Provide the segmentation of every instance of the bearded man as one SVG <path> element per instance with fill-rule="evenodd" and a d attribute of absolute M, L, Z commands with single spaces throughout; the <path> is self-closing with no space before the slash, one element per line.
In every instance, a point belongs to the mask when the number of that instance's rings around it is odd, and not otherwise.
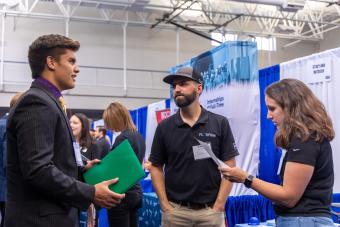
<path fill-rule="evenodd" d="M 162 212 L 162 227 L 193 226 L 202 227 L 200 226 L 220 227 L 225 226 L 225 214 L 224 209 L 226 200 L 232 188 L 232 183 L 226 179 L 222 179 L 218 168 L 203 147 L 199 144 L 198 140 L 208 143 L 215 155 L 229 166 L 235 166 L 235 157 L 238 153 L 228 121 L 225 117 L 209 112 L 200 105 L 199 98 L 203 90 L 203 81 L 201 75 L 191 67 L 182 67 L 175 73 L 167 76 L 162 80 L 173 87 L 173 98 L 179 109 L 176 114 L 161 122 L 156 129 L 149 160 L 152 164 L 150 171 L 153 185 L 159 199 Z"/>

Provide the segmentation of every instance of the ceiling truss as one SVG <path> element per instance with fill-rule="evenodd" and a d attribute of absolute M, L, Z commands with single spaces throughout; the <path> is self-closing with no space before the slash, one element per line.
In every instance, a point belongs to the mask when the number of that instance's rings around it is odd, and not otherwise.
<path fill-rule="evenodd" d="M 290 11 L 281 10 L 277 7 L 260 4 L 254 4 L 241 0 L 235 1 L 217 0 L 122 0 L 11 0 L 0 0 L 0 14 L 7 16 L 62 20 L 68 23 L 73 21 L 93 23 L 102 23 L 116 25 L 122 24 L 129 26 L 144 26 L 153 29 L 175 29 L 177 24 L 208 35 L 212 32 L 217 32 L 235 34 L 246 36 L 260 36 L 293 39 L 286 47 L 291 46 L 298 42 L 305 40 L 318 41 L 323 39 L 325 33 L 338 28 L 340 24 L 340 11 L 339 0 L 306 0 L 303 9 Z"/>

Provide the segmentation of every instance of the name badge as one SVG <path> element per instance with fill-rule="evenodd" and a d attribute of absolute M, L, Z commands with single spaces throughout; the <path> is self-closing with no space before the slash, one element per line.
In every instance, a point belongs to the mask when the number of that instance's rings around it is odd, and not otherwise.
<path fill-rule="evenodd" d="M 195 160 L 199 160 L 203 159 L 210 158 L 210 156 L 203 146 L 204 145 L 197 145 L 192 147 L 193 149 L 194 158 Z M 210 148 L 210 144 L 208 144 L 209 146 Z"/>
<path fill-rule="evenodd" d="M 83 162 L 82 161 L 80 150 L 80 146 L 79 143 L 75 142 L 73 142 L 73 145 L 75 157 L 77 165 L 78 166 L 84 166 Z"/>

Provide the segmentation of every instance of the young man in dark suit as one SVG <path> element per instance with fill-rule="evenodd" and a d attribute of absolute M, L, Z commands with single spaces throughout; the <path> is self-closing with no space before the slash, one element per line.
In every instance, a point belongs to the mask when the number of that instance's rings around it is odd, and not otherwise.
<path fill-rule="evenodd" d="M 8 189 L 5 222 L 5 227 L 73 227 L 78 226 L 79 210 L 86 210 L 90 204 L 94 203 L 99 206 L 109 208 L 120 202 L 124 195 L 114 193 L 109 190 L 108 185 L 115 183 L 117 179 L 103 182 L 93 186 L 84 183 L 80 181 L 81 172 L 90 168 L 100 160 L 92 160 L 83 166 L 79 149 L 75 143 L 66 113 L 66 109 L 61 91 L 71 89 L 75 86 L 76 77 L 79 71 L 76 61 L 75 53 L 79 48 L 79 42 L 60 35 L 46 35 L 40 37 L 33 42 L 29 48 L 28 58 L 34 81 L 29 90 L 24 93 L 15 106 L 10 112 L 7 125 L 7 137 L 8 159 L 7 171 L 8 175 Z"/>
<path fill-rule="evenodd" d="M 106 129 L 102 126 L 97 126 L 96 131 L 96 144 L 99 146 L 101 154 L 101 158 L 105 157 L 110 150 L 111 146 L 109 142 L 106 138 Z"/>

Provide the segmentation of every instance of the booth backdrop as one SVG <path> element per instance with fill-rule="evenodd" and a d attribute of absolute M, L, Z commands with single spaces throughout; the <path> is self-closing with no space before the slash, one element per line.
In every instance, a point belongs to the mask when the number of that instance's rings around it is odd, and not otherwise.
<path fill-rule="evenodd" d="M 275 147 L 274 142 L 275 126 L 267 118 L 267 110 L 264 100 L 266 86 L 283 78 L 298 78 L 307 84 L 324 104 L 334 123 L 336 134 L 339 134 L 340 122 L 336 117 L 340 112 L 340 102 L 336 102 L 336 93 L 340 88 L 340 79 L 334 74 L 340 70 L 340 48 L 297 59 L 257 71 L 257 65 L 252 64 L 257 61 L 256 46 L 248 42 L 233 42 L 233 45 L 226 43 L 191 60 L 171 69 L 172 72 L 182 65 L 202 66 L 200 69 L 204 76 L 205 84 L 204 92 L 200 99 L 202 106 L 212 111 L 226 116 L 230 122 L 237 145 L 241 154 L 238 160 L 238 165 L 264 180 L 275 183 L 281 182 L 277 175 L 278 164 L 281 156 L 281 151 Z M 274 218 L 271 202 L 259 195 L 252 195 L 254 191 L 245 189 L 239 184 L 233 189 L 233 195 L 243 195 L 229 197 L 226 206 L 226 215 L 228 222 L 228 226 L 233 226 L 238 223 L 247 223 L 250 217 L 255 216 L 262 221 Z M 130 112 L 134 122 L 140 132 L 146 140 L 148 155 L 150 152 L 152 140 L 157 123 L 155 111 L 168 108 L 174 113 L 177 109 L 172 101 L 164 100 Z M 140 211 L 140 226 L 159 226 L 160 218 L 159 205 L 155 196 L 147 193 L 144 200 L 144 206 Z M 334 192 L 339 192 L 340 165 L 334 165 L 335 171 L 335 181 Z M 338 160 L 340 155 L 335 148 L 340 147 L 340 140 L 336 137 L 332 144 L 334 161 Z M 144 185 L 148 185 L 147 191 L 152 191 L 150 180 L 144 180 Z M 99 226 L 106 227 L 107 223 L 103 220 Z M 339 194 L 335 194 L 334 201 L 338 201 Z"/>

